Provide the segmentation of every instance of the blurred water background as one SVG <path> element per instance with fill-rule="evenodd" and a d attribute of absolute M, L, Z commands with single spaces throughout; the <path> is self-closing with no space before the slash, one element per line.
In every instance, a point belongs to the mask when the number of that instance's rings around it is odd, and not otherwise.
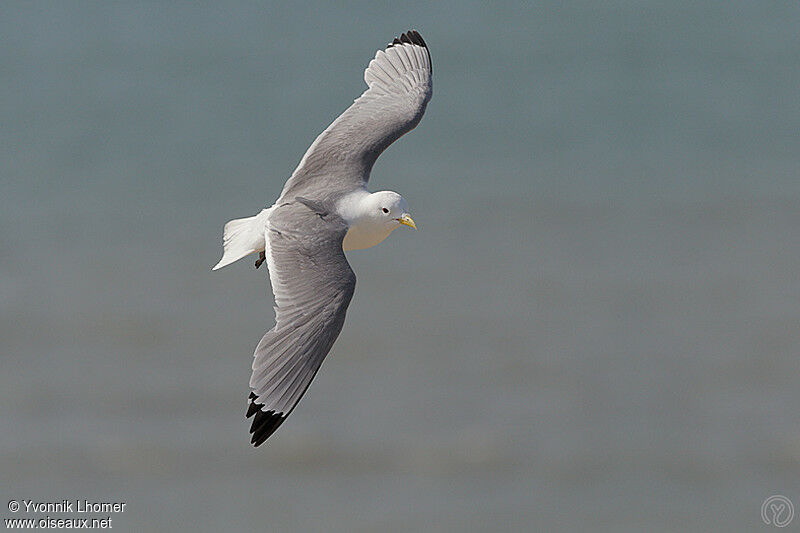
<path fill-rule="evenodd" d="M 0 482 L 4 519 L 7 499 L 127 501 L 112 525 L 120 530 L 473 531 L 552 530 L 751 531 L 761 527 L 760 502 L 775 492 L 800 503 L 800 8 L 798 2 L 614 2 L 600 4 L 444 2 L 286 3 L 10 2 L 0 16 L 0 180 Z M 300 406 L 265 447 L 251 449 L 244 417 L 252 350 L 273 319 L 266 273 L 246 261 L 214 274 L 224 222 L 270 205 L 308 145 L 363 89 L 362 71 L 377 48 L 412 26 L 420 30 L 434 54 L 434 97 L 419 128 L 387 150 L 373 170 L 371 188 L 397 190 L 407 198 L 421 231 L 398 231 L 376 249 L 349 254 L 359 283 L 345 329 Z"/>

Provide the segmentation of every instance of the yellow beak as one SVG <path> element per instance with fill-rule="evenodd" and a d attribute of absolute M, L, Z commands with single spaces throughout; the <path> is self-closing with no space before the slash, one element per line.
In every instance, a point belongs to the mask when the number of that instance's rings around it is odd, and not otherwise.
<path fill-rule="evenodd" d="M 412 228 L 416 230 L 418 228 L 417 227 L 413 219 L 408 214 L 404 214 L 398 219 L 397 219 L 400 224 L 405 225 Z"/>

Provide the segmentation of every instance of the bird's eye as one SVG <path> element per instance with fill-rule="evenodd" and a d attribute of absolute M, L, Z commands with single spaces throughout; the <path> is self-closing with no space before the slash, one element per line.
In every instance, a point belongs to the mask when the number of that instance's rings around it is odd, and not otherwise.
<path fill-rule="evenodd" d="M 389 213 L 389 209 L 388 209 L 384 207 L 385 208 L 382 208 L 383 213 Z"/>

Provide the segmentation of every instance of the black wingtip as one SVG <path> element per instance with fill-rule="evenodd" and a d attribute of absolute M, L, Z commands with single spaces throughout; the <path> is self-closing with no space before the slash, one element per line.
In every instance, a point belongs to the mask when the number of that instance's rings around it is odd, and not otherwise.
<path fill-rule="evenodd" d="M 426 43 L 418 31 L 414 30 L 410 30 L 408 33 L 408 37 L 410 38 L 411 42 L 415 44 L 423 47 L 427 49 L 428 48 Z"/>
<path fill-rule="evenodd" d="M 421 35 L 415 30 L 409 30 L 409 31 L 402 33 L 399 38 L 397 37 L 387 46 L 390 48 L 397 45 L 404 44 L 414 44 L 423 47 L 427 49 L 427 45 Z"/>
<path fill-rule="evenodd" d="M 432 60 L 429 48 L 419 32 L 415 30 L 409 30 L 409 31 L 402 33 L 399 38 L 394 38 L 394 40 L 387 45 L 387 49 L 391 48 L 394 46 L 405 44 L 413 44 L 425 48 L 432 70 Z"/>
<path fill-rule="evenodd" d="M 258 398 L 255 393 L 251 392 L 249 397 L 250 403 L 246 414 L 246 418 L 250 418 L 254 416 L 250 430 L 251 436 L 251 443 L 255 448 L 262 444 L 273 434 L 286 418 L 282 413 L 277 413 L 273 410 L 267 411 L 262 411 L 263 404 L 257 403 Z"/>

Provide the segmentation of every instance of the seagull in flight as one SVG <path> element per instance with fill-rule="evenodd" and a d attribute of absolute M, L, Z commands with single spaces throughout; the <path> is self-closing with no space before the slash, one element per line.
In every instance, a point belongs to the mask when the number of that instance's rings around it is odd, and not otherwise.
<path fill-rule="evenodd" d="M 341 331 L 348 306 L 354 293 L 356 278 L 343 251 L 363 249 L 379 244 L 402 225 L 416 229 L 405 199 L 393 191 L 369 192 L 366 187 L 374 162 L 387 147 L 418 124 L 432 95 L 432 64 L 428 47 L 419 32 L 411 30 L 394 39 L 385 49 L 377 51 L 364 73 L 367 89 L 315 139 L 286 183 L 277 202 L 254 216 L 230 221 L 223 228 L 223 256 L 213 269 L 219 269 L 251 254 L 258 253 L 256 268 L 266 261 L 275 302 L 275 325 L 262 338 L 255 349 L 246 418 L 252 418 L 251 443 L 257 448 L 270 437 L 297 405 Z"/>

